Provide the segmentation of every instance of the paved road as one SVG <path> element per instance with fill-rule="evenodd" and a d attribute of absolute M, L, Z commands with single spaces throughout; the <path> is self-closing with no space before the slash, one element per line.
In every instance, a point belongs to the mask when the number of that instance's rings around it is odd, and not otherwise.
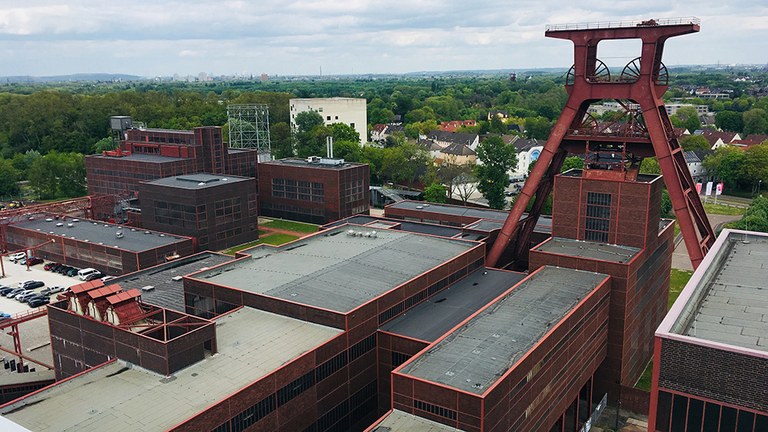
<path fill-rule="evenodd" d="M 691 271 L 693 270 L 684 241 L 681 238 L 679 243 L 676 247 L 672 257 L 672 268 Z M 720 224 L 740 219 L 742 216 L 722 215 L 708 215 L 709 220 L 716 232 Z"/>

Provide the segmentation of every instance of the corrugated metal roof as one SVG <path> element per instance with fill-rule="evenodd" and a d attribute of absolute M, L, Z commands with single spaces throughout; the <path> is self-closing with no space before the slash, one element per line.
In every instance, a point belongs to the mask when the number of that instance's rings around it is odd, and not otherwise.
<path fill-rule="evenodd" d="M 104 283 L 100 280 L 94 280 L 71 286 L 70 288 L 73 294 L 80 294 L 98 288 L 103 287 Z"/>
<path fill-rule="evenodd" d="M 134 299 L 141 296 L 141 292 L 136 289 L 131 289 L 131 290 L 119 293 L 114 295 L 107 298 L 110 304 L 115 305 L 122 302 Z"/>

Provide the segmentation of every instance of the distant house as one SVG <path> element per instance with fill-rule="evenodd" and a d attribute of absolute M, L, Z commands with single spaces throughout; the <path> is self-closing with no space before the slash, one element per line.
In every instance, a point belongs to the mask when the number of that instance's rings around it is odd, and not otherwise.
<path fill-rule="evenodd" d="M 509 114 L 507 111 L 501 110 L 491 110 L 493 111 L 489 111 L 487 118 L 489 122 L 493 117 L 501 118 L 499 119 L 505 119 L 509 118 Z"/>
<path fill-rule="evenodd" d="M 529 164 L 538 159 L 543 148 L 544 142 L 541 142 L 535 139 L 518 139 L 513 142 L 517 152 L 517 166 L 509 172 L 510 177 L 527 177 Z"/>
<path fill-rule="evenodd" d="M 454 143 L 440 150 L 438 157 L 441 159 L 443 164 L 455 165 L 476 164 L 477 160 L 476 152 L 464 144 Z"/>
<path fill-rule="evenodd" d="M 456 121 L 441 122 L 439 128 L 440 130 L 450 132 L 454 132 L 462 127 L 473 127 L 477 125 L 476 120 L 454 120 Z"/>
<path fill-rule="evenodd" d="M 462 144 L 468 147 L 474 151 L 479 143 L 479 135 L 477 134 L 449 132 L 438 130 L 433 130 L 427 134 L 427 138 L 442 147 L 447 147 L 452 144 Z"/>
<path fill-rule="evenodd" d="M 762 134 L 752 134 L 741 140 L 735 140 L 730 143 L 732 145 L 745 149 L 749 148 L 753 146 L 761 144 L 768 141 L 768 135 Z"/>
<path fill-rule="evenodd" d="M 731 144 L 733 141 L 737 141 L 741 140 L 740 135 L 736 132 L 717 131 L 715 130 L 705 129 L 701 130 L 699 134 L 705 138 L 709 143 L 712 150 Z"/>
<path fill-rule="evenodd" d="M 371 141 L 383 144 L 387 137 L 391 136 L 397 132 L 404 133 L 404 126 L 400 123 L 391 123 L 387 124 L 378 124 L 374 125 L 371 131 Z"/>
<path fill-rule="evenodd" d="M 687 166 L 694 182 L 703 182 L 707 180 L 708 176 L 706 170 L 703 166 L 703 161 L 705 157 L 714 153 L 712 150 L 699 150 L 695 151 L 685 151 L 684 154 Z"/>

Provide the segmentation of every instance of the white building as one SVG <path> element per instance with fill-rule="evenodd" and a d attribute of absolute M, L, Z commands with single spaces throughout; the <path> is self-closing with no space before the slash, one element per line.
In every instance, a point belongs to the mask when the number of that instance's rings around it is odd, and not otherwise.
<path fill-rule="evenodd" d="M 689 107 L 695 108 L 699 116 L 708 114 L 709 108 L 707 105 L 681 104 L 665 104 L 666 112 L 667 110 L 668 115 L 674 115 L 680 108 Z"/>
<path fill-rule="evenodd" d="M 290 120 L 292 128 L 296 128 L 295 119 L 296 115 L 302 112 L 309 111 L 316 111 L 322 116 L 326 125 L 337 123 L 343 123 L 349 125 L 359 133 L 361 146 L 365 144 L 367 140 L 367 110 L 366 99 L 360 98 L 348 98 L 337 97 L 333 98 L 298 98 L 290 99 Z"/>

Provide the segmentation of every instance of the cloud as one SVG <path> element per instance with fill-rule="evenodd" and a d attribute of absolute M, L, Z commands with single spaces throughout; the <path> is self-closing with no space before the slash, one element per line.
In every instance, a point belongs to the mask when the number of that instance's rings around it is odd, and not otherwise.
<path fill-rule="evenodd" d="M 702 30 L 699 34 L 670 39 L 665 55 L 667 64 L 702 63 L 764 63 L 768 45 L 768 7 L 763 0 L 741 0 L 730 2 L 702 0 L 623 2 L 596 0 L 585 6 L 553 0 L 485 1 L 474 5 L 462 0 L 349 0 L 342 2 L 326 0 L 261 0 L 257 2 L 238 0 L 219 2 L 191 0 L 113 2 L 104 0 L 70 0 L 66 5 L 42 0 L 18 1 L 0 0 L 0 75 L 37 75 L 97 71 L 132 73 L 146 76 L 207 72 L 216 74 L 239 73 L 317 74 L 320 64 L 327 73 L 404 72 L 417 70 L 567 67 L 572 61 L 572 46 L 566 41 L 544 38 L 545 24 L 556 23 L 631 20 L 701 14 Z"/>

